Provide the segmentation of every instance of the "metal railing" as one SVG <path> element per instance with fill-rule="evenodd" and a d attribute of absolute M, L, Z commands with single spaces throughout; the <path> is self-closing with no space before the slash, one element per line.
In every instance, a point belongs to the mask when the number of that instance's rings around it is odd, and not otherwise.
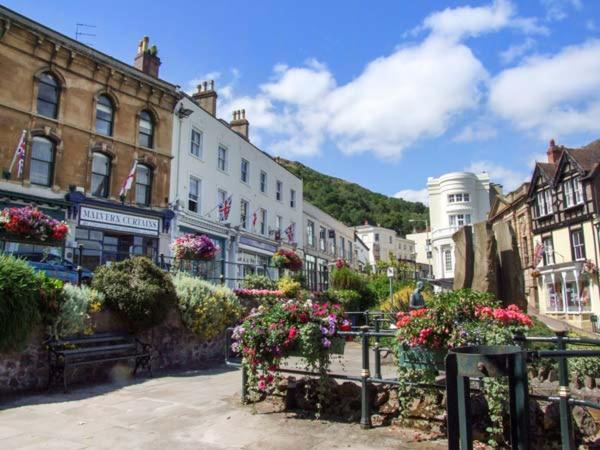
<path fill-rule="evenodd" d="M 577 405 L 600 410 L 600 404 L 586 400 L 571 397 L 569 385 L 568 358 L 578 357 L 600 357 L 600 340 L 596 339 L 567 337 L 565 332 L 557 332 L 555 337 L 529 337 L 522 334 L 514 335 L 515 342 L 526 348 L 528 357 L 522 361 L 524 365 L 521 369 L 527 373 L 527 364 L 539 358 L 550 358 L 558 360 L 559 370 L 559 386 L 557 395 L 541 395 L 528 392 L 528 397 L 540 400 L 559 403 L 561 431 L 561 444 L 563 450 L 576 450 L 571 412 L 571 408 Z M 369 392 L 371 384 L 406 385 L 416 388 L 446 390 L 445 383 L 430 383 L 404 382 L 397 378 L 383 378 L 381 374 L 381 353 L 390 350 L 379 345 L 381 338 L 393 338 L 396 330 L 388 329 L 381 329 L 382 324 L 390 320 L 384 312 L 347 312 L 349 316 L 363 317 L 364 325 L 353 326 L 353 331 L 338 332 L 339 337 L 359 338 L 361 346 L 361 371 L 359 375 L 352 374 L 328 373 L 329 377 L 340 380 L 353 381 L 361 384 L 361 413 L 360 424 L 362 428 L 371 428 L 371 405 L 369 399 Z M 242 402 L 246 403 L 248 399 L 247 375 L 240 357 L 231 354 L 231 334 L 234 328 L 229 328 L 226 335 L 225 361 L 228 366 L 242 368 Z M 556 350 L 527 350 L 527 343 L 535 342 L 555 344 Z M 283 367 L 278 369 L 281 373 L 318 377 L 319 373 Z M 578 345 L 597 346 L 599 349 L 567 349 L 567 345 Z M 370 351 L 374 351 L 374 375 L 371 375 Z M 481 381 L 478 377 L 473 381 Z"/>

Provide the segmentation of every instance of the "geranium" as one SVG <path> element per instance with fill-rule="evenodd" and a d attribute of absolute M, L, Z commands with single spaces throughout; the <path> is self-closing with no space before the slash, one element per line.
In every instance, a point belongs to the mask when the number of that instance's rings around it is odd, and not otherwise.
<path fill-rule="evenodd" d="M 194 260 L 210 260 L 214 259 L 219 250 L 219 246 L 206 235 L 185 234 L 176 238 L 171 245 L 171 249 L 173 252 L 176 259 L 181 260 L 187 259 Z"/>
<path fill-rule="evenodd" d="M 253 390 L 264 391 L 271 388 L 282 359 L 292 355 L 299 354 L 310 368 L 321 370 L 328 365 L 329 357 L 329 350 L 335 342 L 344 340 L 337 335 L 341 330 L 350 330 L 349 322 L 343 319 L 340 305 L 314 303 L 310 301 L 287 300 L 278 302 L 268 307 L 262 305 L 252 310 L 242 325 L 235 328 L 232 335 L 233 341 L 232 350 L 242 354 L 243 364 L 249 374 L 249 385 Z"/>
<path fill-rule="evenodd" d="M 347 267 L 348 267 L 348 265 L 346 261 L 342 258 L 338 258 L 335 263 L 335 265 L 337 269 L 341 269 Z"/>
<path fill-rule="evenodd" d="M 258 289 L 251 289 L 241 288 L 239 289 L 234 289 L 234 293 L 239 297 L 245 299 L 258 298 L 271 297 L 280 298 L 284 297 L 284 293 L 280 290 Z"/>
<path fill-rule="evenodd" d="M 287 269 L 293 271 L 297 271 L 302 269 L 303 264 L 301 259 L 296 252 L 284 248 L 280 248 L 273 254 L 272 258 L 272 262 L 275 267 Z"/>
<path fill-rule="evenodd" d="M 18 207 L 6 208 L 0 212 L 0 230 L 16 235 L 21 238 L 43 241 L 50 239 L 59 240 L 63 240 L 69 232 L 69 228 L 66 223 L 55 219 L 45 214 L 36 208 L 28 206 L 29 207 Z"/>

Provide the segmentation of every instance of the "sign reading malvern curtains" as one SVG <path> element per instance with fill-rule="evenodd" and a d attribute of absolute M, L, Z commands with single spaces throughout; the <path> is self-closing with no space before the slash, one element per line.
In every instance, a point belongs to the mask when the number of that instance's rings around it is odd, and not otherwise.
<path fill-rule="evenodd" d="M 152 218 L 133 215 L 82 206 L 80 211 L 79 222 L 80 226 L 92 227 L 109 230 L 117 230 L 137 234 L 141 234 L 151 236 L 159 236 L 159 220 Z"/>

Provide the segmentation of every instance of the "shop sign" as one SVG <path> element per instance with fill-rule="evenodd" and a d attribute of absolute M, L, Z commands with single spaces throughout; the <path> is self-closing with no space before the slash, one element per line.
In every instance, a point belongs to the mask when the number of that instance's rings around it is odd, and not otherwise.
<path fill-rule="evenodd" d="M 240 236 L 239 241 L 240 244 L 264 250 L 268 252 L 273 253 L 277 250 L 277 246 L 264 242 L 250 238 L 246 236 Z"/>
<path fill-rule="evenodd" d="M 159 219 L 122 213 L 83 206 L 80 208 L 79 221 L 79 226 L 91 227 L 109 230 L 114 230 L 152 236 L 159 236 Z"/>

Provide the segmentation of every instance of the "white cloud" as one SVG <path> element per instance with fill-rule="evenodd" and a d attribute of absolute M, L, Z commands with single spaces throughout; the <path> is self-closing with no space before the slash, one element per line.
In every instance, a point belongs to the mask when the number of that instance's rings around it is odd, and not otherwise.
<path fill-rule="evenodd" d="M 580 10 L 583 6 L 580 0 L 541 0 L 542 5 L 546 10 L 546 19 L 549 21 L 560 21 L 565 19 L 568 15 L 568 10 L 572 8 L 576 10 Z"/>
<path fill-rule="evenodd" d="M 418 190 L 408 189 L 402 190 L 396 193 L 393 197 L 403 199 L 407 201 L 416 202 L 420 202 L 428 206 L 428 193 L 427 188 Z"/>
<path fill-rule="evenodd" d="M 454 142 L 467 142 L 484 141 L 489 140 L 497 136 L 497 130 L 489 124 L 476 122 L 475 124 L 465 126 L 453 139 Z"/>
<path fill-rule="evenodd" d="M 545 139 L 561 135 L 579 132 L 597 131 L 600 114 L 600 40 L 592 40 L 578 46 L 566 47 L 556 55 L 533 57 L 525 60 L 521 65 L 503 71 L 492 80 L 490 87 L 489 105 L 492 111 L 500 116 L 509 120 L 518 128 L 524 130 L 533 130 Z"/>
<path fill-rule="evenodd" d="M 500 53 L 500 59 L 504 64 L 508 64 L 518 59 L 527 53 L 531 50 L 536 46 L 536 42 L 533 38 L 528 38 L 520 44 L 513 45 L 508 48 Z"/>
<path fill-rule="evenodd" d="M 477 174 L 485 172 L 490 176 L 490 181 L 492 182 L 502 184 L 504 192 L 509 192 L 513 190 L 522 183 L 528 180 L 529 176 L 527 172 L 516 171 L 497 164 L 491 161 L 477 161 L 472 163 L 464 169 L 467 171 L 472 172 Z"/>

